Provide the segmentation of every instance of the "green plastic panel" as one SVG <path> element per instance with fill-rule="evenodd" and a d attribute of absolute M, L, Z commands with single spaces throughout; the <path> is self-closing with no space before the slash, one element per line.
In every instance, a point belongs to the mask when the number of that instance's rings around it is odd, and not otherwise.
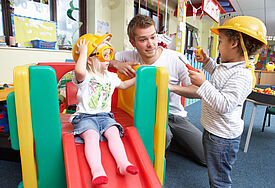
<path fill-rule="evenodd" d="M 17 150 L 19 150 L 18 130 L 17 127 L 17 119 L 16 114 L 15 99 L 14 92 L 11 92 L 7 97 L 7 105 L 8 119 L 10 131 L 11 145 L 12 149 Z"/>
<path fill-rule="evenodd" d="M 156 101 L 157 97 L 156 74 L 156 67 L 152 66 L 139 67 L 136 73 L 135 97 L 134 115 L 133 122 L 134 120 L 134 125 L 137 129 L 139 133 L 145 147 L 150 158 L 152 163 L 154 164 L 153 145 L 154 147 L 154 128 L 156 117 Z"/>
<path fill-rule="evenodd" d="M 30 82 L 30 94 L 31 108 L 32 120 L 36 154 L 37 165 L 38 175 L 38 188 L 58 188 L 67 187 L 66 182 L 65 168 L 64 164 L 62 142 L 62 136 L 60 118 L 58 99 L 58 94 L 56 76 L 54 69 L 48 66 L 29 66 Z"/>

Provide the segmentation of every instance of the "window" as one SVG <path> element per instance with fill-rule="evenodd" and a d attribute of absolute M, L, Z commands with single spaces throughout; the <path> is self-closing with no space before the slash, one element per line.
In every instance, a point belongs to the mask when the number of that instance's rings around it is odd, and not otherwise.
<path fill-rule="evenodd" d="M 194 33 L 196 29 L 190 25 L 188 24 L 186 24 L 186 28 L 185 39 L 185 52 L 189 53 L 189 52 L 192 53 L 194 52 L 191 50 L 192 49 L 193 45 L 193 31 Z M 193 52 L 190 52 L 190 50 L 192 51 Z"/>
<path fill-rule="evenodd" d="M 78 26 L 80 15 L 78 10 L 75 10 L 71 12 L 71 18 L 69 18 L 67 14 L 67 10 L 70 9 L 70 4 L 71 0 L 57 0 L 57 15 L 58 43 L 60 47 L 65 48 L 71 48 L 74 43 L 76 42 L 79 37 L 79 24 Z M 73 7 L 79 7 L 79 2 L 75 1 L 73 1 Z"/>
<path fill-rule="evenodd" d="M 148 7 L 143 6 L 145 5 L 140 4 L 140 12 L 139 9 L 139 4 L 140 3 L 136 2 L 134 4 L 134 15 L 139 14 L 137 13 L 144 15 L 146 15 L 152 17 L 152 18 L 155 22 L 156 25 L 157 23 L 158 18 L 157 15 L 157 10 L 154 10 Z M 163 25 L 163 15 L 160 9 L 159 18 L 159 24 L 158 31 Z"/>
<path fill-rule="evenodd" d="M 9 1 L 5 0 L 0 0 L 1 6 L 0 18 L 1 22 L 0 27 L 0 36 L 2 35 L 6 36 L 6 41 L 9 45 L 9 36 L 13 35 L 11 19 L 11 15 L 12 13 L 24 16 L 57 22 L 57 33 L 58 37 L 59 49 L 71 49 L 73 44 L 79 36 L 86 33 L 87 18 L 86 14 L 87 8 L 86 6 L 87 0 L 73 0 L 73 7 L 81 9 L 72 11 L 72 16 L 76 21 L 69 18 L 66 11 L 70 8 L 70 0 L 15 0 L 12 6 Z M 77 26 L 80 20 L 83 24 L 82 27 Z"/>
<path fill-rule="evenodd" d="M 0 36 L 4 36 L 3 23 L 2 9 L 2 6 L 0 6 Z M 0 4 L 1 2 L 1 0 L 0 0 Z M 2 40 L 2 39 L 1 38 L 1 40 Z"/>
<path fill-rule="evenodd" d="M 148 16 L 150 16 L 150 11 L 149 11 L 144 8 L 140 7 L 140 14 Z"/>
<path fill-rule="evenodd" d="M 213 56 L 212 55 L 213 43 L 213 38 L 214 40 L 213 36 L 210 36 L 209 41 L 208 47 L 209 51 L 209 55 Z"/>
<path fill-rule="evenodd" d="M 48 0 L 46 1 L 44 0 L 40 2 L 40 0 L 33 0 L 35 1 L 27 0 L 21 0 L 19 1 L 15 1 L 14 6 L 14 14 L 34 18 L 41 19 L 49 21 L 51 20 L 50 17 L 50 11 L 51 11 L 49 2 L 52 2 L 49 0 L 48 2 Z"/>

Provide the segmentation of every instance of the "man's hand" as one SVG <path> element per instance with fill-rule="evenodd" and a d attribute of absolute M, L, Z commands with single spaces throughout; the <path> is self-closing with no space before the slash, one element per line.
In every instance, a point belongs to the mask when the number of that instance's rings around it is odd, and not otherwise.
<path fill-rule="evenodd" d="M 135 71 L 132 67 L 136 65 L 137 65 L 141 64 L 138 62 L 134 62 L 130 61 L 126 62 L 122 62 L 114 60 L 110 61 L 111 68 L 112 67 L 116 69 L 122 74 L 123 74 L 128 77 L 131 78 L 135 77 Z"/>
<path fill-rule="evenodd" d="M 191 83 L 196 86 L 200 87 L 206 80 L 205 76 L 202 70 L 201 69 L 197 69 L 199 70 L 199 73 L 194 71 L 189 70 L 188 73 L 189 71 L 189 76 L 191 80 Z"/>

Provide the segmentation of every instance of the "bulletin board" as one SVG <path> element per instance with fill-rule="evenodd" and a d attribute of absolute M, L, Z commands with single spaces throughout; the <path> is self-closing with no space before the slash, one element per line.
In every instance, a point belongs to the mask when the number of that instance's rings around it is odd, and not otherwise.
<path fill-rule="evenodd" d="M 51 42 L 57 41 L 57 23 L 52 21 L 49 21 L 33 18 L 13 14 L 12 16 L 12 20 L 13 34 L 16 38 L 16 41 L 20 47 L 32 47 L 31 40 L 42 40 L 46 41 Z"/>
<path fill-rule="evenodd" d="M 265 66 L 267 62 L 275 62 L 275 55 L 274 46 L 272 45 L 268 45 L 264 47 L 261 52 L 259 56 L 258 61 L 256 65 L 256 68 L 254 69 L 261 70 L 265 69 Z"/>

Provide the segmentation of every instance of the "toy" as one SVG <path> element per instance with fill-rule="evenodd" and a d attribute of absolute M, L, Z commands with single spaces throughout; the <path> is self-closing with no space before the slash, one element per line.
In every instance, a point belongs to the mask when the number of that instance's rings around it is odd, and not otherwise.
<path fill-rule="evenodd" d="M 252 89 L 252 91 L 264 94 L 273 95 L 275 96 L 275 89 L 274 88 L 270 88 L 270 87 L 264 89 L 255 87 L 255 88 Z"/>
<path fill-rule="evenodd" d="M 77 152 L 83 149 L 83 144 L 75 144 L 73 135 L 71 134 L 73 127 L 68 121 L 68 116 L 59 113 L 58 95 L 57 86 L 57 77 L 61 78 L 64 73 L 73 69 L 73 66 L 63 63 L 58 64 L 47 64 L 58 70 L 56 74 L 54 70 L 48 66 L 44 66 L 16 67 L 14 71 L 14 80 L 16 91 L 13 95 L 9 95 L 8 105 L 9 113 L 9 120 L 13 115 L 10 128 L 12 133 L 11 138 L 13 148 L 20 149 L 23 179 L 23 183 L 20 183 L 19 187 L 40 187 L 83 187 L 91 187 L 91 177 L 87 162 L 85 159 L 84 152 Z M 131 121 L 136 127 L 130 126 L 125 129 L 125 137 L 122 138 L 128 155 L 131 157 L 140 171 L 139 176 L 130 176 L 121 177 L 113 173 L 116 166 L 114 161 L 107 148 L 107 142 L 101 142 L 103 160 L 107 173 L 112 174 L 110 177 L 109 187 L 115 187 L 123 185 L 125 187 L 161 187 L 165 176 L 165 160 L 164 156 L 165 146 L 165 138 L 167 122 L 168 80 L 168 73 L 167 69 L 160 67 L 151 67 L 141 67 L 137 72 L 137 82 L 135 96 L 135 115 Z M 119 113 L 114 112 L 118 122 L 122 113 L 129 116 L 126 112 L 120 109 Z M 41 111 L 41 101 L 46 104 Z M 148 82 L 148 75 L 153 78 Z M 155 171 L 152 164 L 154 162 Z M 143 83 L 142 86 L 137 83 Z M 33 144 L 35 141 L 35 150 Z M 33 88 L 30 90 L 25 88 Z M 16 112 L 17 116 L 13 116 Z"/>
<path fill-rule="evenodd" d="M 196 33 L 194 33 L 194 36 L 197 44 L 197 48 L 196 46 L 198 54 L 200 54 L 201 57 L 203 57 L 203 56 L 200 45 L 199 44 L 198 38 Z"/>
<path fill-rule="evenodd" d="M 179 56 L 179 59 L 185 64 L 188 69 L 199 73 L 199 71 L 191 66 L 192 65 L 188 64 Z"/>
<path fill-rule="evenodd" d="M 7 113 L 7 105 L 5 104 L 0 104 L 0 132 L 4 132 L 5 133 L 9 132 L 8 118 Z"/>
<path fill-rule="evenodd" d="M 275 64 L 272 62 L 267 62 L 265 67 L 266 71 L 274 71 L 275 69 Z"/>

